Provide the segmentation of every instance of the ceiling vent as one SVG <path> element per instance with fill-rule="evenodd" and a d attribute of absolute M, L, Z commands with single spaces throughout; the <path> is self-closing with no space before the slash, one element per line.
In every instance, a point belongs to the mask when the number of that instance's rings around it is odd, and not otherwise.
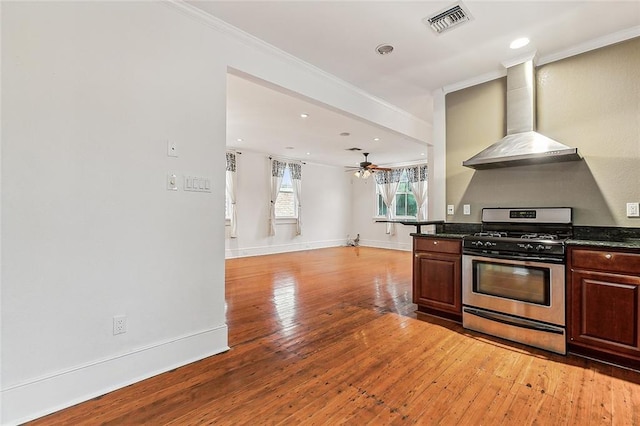
<path fill-rule="evenodd" d="M 438 34 L 442 33 L 471 20 L 473 18 L 461 2 L 439 12 L 433 16 L 429 17 L 423 18 L 423 22 Z"/>

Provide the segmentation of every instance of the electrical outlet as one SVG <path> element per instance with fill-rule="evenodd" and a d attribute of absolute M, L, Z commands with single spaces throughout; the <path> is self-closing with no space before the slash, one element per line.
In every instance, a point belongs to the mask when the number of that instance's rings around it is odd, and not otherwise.
<path fill-rule="evenodd" d="M 115 335 L 122 334 L 127 332 L 127 317 L 124 315 L 120 315 L 118 316 L 114 316 L 113 319 L 113 335 Z"/>
<path fill-rule="evenodd" d="M 167 190 L 173 191 L 177 191 L 178 190 L 176 173 L 172 172 L 168 172 L 167 175 Z"/>
<path fill-rule="evenodd" d="M 454 205 L 447 205 L 447 215 L 453 215 L 454 213 Z"/>
<path fill-rule="evenodd" d="M 626 205 L 626 209 L 627 217 L 640 217 L 640 203 L 636 202 L 634 203 L 627 203 Z"/>
<path fill-rule="evenodd" d="M 463 214 L 466 215 L 470 215 L 470 204 L 464 204 L 463 207 Z"/>

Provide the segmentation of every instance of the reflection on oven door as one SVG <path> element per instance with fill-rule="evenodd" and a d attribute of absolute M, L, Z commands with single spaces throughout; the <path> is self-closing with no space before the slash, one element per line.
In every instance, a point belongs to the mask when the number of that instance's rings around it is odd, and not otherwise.
<path fill-rule="evenodd" d="M 469 329 L 496 336 L 509 340 L 529 345 L 561 354 L 566 354 L 566 338 L 564 328 L 554 326 L 513 316 L 471 307 L 463 307 L 463 326 Z"/>

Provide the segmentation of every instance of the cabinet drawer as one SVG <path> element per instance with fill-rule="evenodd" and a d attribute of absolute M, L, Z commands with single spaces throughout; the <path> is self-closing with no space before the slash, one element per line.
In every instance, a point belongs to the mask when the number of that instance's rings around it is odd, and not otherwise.
<path fill-rule="evenodd" d="M 571 267 L 575 269 L 593 269 L 606 271 L 636 274 L 640 274 L 640 254 L 627 253 L 615 251 L 599 250 L 573 249 L 572 252 Z"/>
<path fill-rule="evenodd" d="M 433 238 L 422 238 L 418 237 L 414 239 L 414 251 L 423 251 L 444 253 L 457 254 L 461 254 L 461 242 L 456 240 L 443 239 Z"/>

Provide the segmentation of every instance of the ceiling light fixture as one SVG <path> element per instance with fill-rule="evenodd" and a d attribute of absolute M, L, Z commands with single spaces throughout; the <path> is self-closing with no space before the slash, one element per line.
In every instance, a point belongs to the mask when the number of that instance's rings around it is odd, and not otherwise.
<path fill-rule="evenodd" d="M 366 169 L 359 169 L 361 170 L 357 170 L 354 174 L 355 177 L 359 178 L 366 179 L 371 175 L 371 171 L 370 171 Z"/>
<path fill-rule="evenodd" d="M 241 138 L 237 138 L 236 140 L 237 142 L 241 142 L 244 140 Z"/>
<path fill-rule="evenodd" d="M 372 139 L 375 141 L 379 141 L 380 139 L 381 138 L 376 138 L 378 137 Z"/>
<path fill-rule="evenodd" d="M 395 48 L 391 45 L 387 44 L 381 44 L 376 47 L 376 52 L 381 55 L 386 55 L 391 53 L 394 49 Z"/>
<path fill-rule="evenodd" d="M 510 43 L 510 48 L 513 49 L 518 49 L 523 47 L 529 44 L 530 40 L 526 37 L 522 37 L 514 40 Z"/>
<path fill-rule="evenodd" d="M 302 118 L 308 118 L 309 116 L 309 114 L 305 113 L 301 113 L 300 116 Z"/>

